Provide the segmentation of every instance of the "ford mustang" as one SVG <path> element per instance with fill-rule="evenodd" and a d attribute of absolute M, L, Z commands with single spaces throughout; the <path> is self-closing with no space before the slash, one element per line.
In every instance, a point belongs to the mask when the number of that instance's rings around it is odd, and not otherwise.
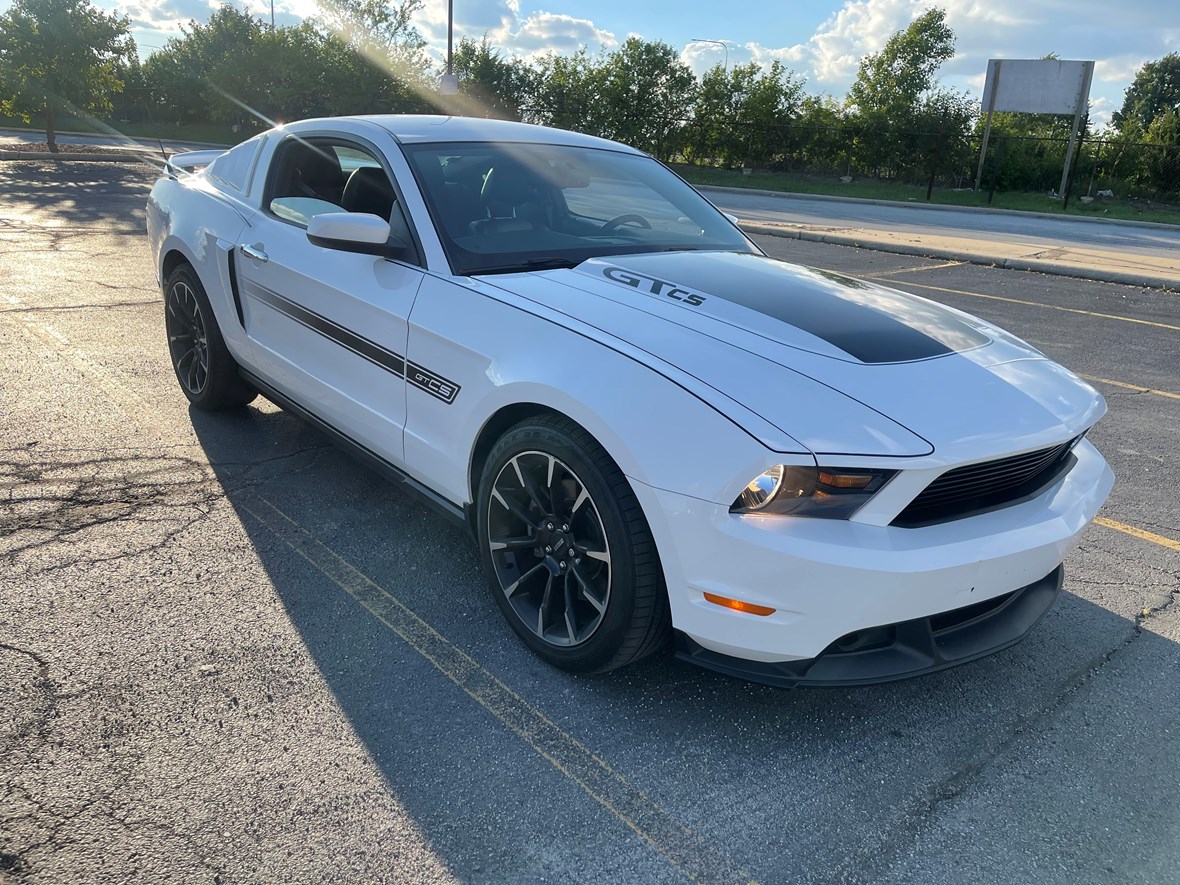
<path fill-rule="evenodd" d="M 570 132 L 493 120 L 389 115 L 304 121 L 277 127 L 231 149 L 175 156 L 149 196 L 148 231 L 162 291 L 169 350 L 181 391 L 197 409 L 242 408 L 260 394 L 298 415 L 471 528 L 492 596 L 519 639 L 549 663 L 573 671 L 603 671 L 635 661 L 674 640 L 677 656 L 719 672 L 778 685 L 873 683 L 935 671 L 1005 648 L 1025 636 L 1061 593 L 1064 557 L 1104 503 L 1115 477 L 1085 434 L 1106 410 L 1096 390 L 1016 337 L 975 317 L 883 286 L 769 258 L 726 216 L 665 166 L 628 146 Z"/>

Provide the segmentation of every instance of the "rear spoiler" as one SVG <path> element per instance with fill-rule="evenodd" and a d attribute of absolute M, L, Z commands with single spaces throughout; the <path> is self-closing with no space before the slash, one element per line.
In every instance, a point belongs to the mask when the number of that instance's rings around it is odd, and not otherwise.
<path fill-rule="evenodd" d="M 176 154 L 167 159 L 165 171 L 170 177 L 177 178 L 181 174 L 193 174 L 198 172 L 224 153 L 224 149 L 193 151 Z"/>

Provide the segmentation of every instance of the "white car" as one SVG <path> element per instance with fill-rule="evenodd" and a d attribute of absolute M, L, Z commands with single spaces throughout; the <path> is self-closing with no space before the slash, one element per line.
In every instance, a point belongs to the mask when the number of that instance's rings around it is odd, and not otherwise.
<path fill-rule="evenodd" d="M 472 528 L 494 598 L 516 634 L 547 662 L 574 671 L 602 671 L 637 660 L 674 637 L 679 657 L 717 671 L 777 685 L 870 683 L 930 672 L 1002 649 L 1023 637 L 1061 592 L 1063 558 L 1106 500 L 1114 475 L 1085 435 L 1106 407 L 1096 390 L 1024 342 L 972 316 L 878 285 L 767 258 L 726 216 L 659 162 L 624 145 L 568 132 L 500 121 L 422 116 L 369 116 L 305 121 L 273 129 L 227 151 L 180 155 L 151 191 L 147 228 L 162 287 L 171 356 L 184 395 L 202 410 L 244 406 L 259 393 L 306 419 Z"/>

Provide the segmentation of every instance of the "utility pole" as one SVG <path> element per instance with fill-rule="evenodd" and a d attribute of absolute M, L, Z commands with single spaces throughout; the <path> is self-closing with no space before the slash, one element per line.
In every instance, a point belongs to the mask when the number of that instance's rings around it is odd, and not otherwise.
<path fill-rule="evenodd" d="M 270 26 L 272 33 L 275 29 L 275 17 L 274 0 L 271 0 L 270 5 Z"/>
<path fill-rule="evenodd" d="M 455 95 L 458 91 L 458 81 L 453 72 L 453 0 L 448 0 L 448 26 L 446 73 L 440 80 L 439 89 L 440 95 Z"/>

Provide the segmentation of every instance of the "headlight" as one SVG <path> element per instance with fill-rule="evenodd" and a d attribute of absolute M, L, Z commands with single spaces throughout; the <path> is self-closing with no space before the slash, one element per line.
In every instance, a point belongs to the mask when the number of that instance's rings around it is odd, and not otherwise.
<path fill-rule="evenodd" d="M 896 471 L 823 468 L 775 465 L 750 482 L 731 506 L 731 512 L 786 515 L 836 519 L 848 519 L 895 475 Z"/>

